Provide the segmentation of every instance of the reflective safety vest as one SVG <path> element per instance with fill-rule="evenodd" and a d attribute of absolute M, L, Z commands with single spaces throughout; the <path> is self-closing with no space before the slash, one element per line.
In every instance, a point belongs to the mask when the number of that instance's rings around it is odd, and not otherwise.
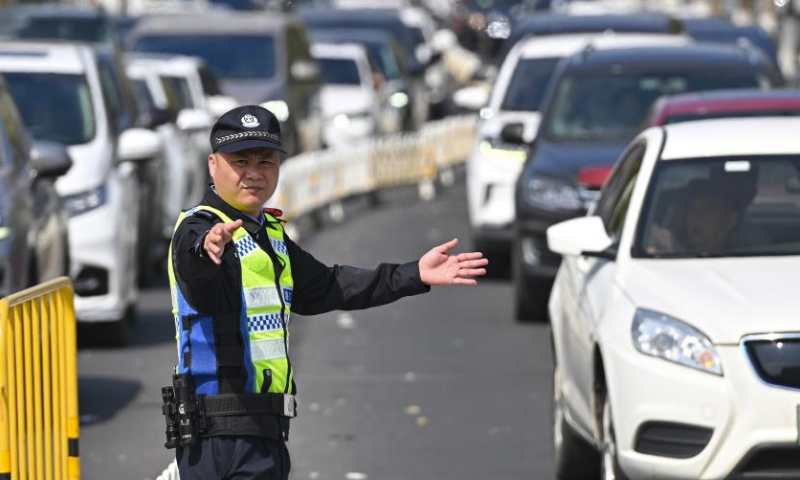
<path fill-rule="evenodd" d="M 272 215 L 265 214 L 272 227 L 265 228 L 278 264 L 277 269 L 272 257 L 262 249 L 242 226 L 234 231 L 232 239 L 241 268 L 241 311 L 227 314 L 211 314 L 199 312 L 188 303 L 176 280 L 173 264 L 172 244 L 170 246 L 168 268 L 178 351 L 177 374 L 187 373 L 192 376 L 197 394 L 215 395 L 233 393 L 265 393 L 294 394 L 293 374 L 288 355 L 288 327 L 293 288 L 292 272 L 281 224 Z M 175 231 L 185 218 L 199 211 L 208 211 L 228 224 L 234 221 L 219 210 L 206 206 L 198 206 L 181 214 L 176 223 Z M 226 387 L 221 389 L 219 379 L 227 376 L 234 379 L 233 385 L 243 385 L 242 391 L 228 391 Z"/>

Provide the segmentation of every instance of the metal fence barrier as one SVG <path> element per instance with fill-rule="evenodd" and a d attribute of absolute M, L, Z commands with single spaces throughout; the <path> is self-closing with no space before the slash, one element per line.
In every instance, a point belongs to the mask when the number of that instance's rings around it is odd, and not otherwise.
<path fill-rule="evenodd" d="M 79 431 L 76 344 L 76 330 L 72 285 L 68 278 L 62 277 L 16 293 L 0 300 L 0 480 L 12 479 L 75 480 L 80 478 L 78 447 Z"/>
<path fill-rule="evenodd" d="M 358 145 L 305 153 L 293 157 L 282 166 L 278 190 L 269 205 L 283 210 L 285 220 L 292 220 L 351 196 L 395 186 L 429 183 L 448 174 L 456 164 L 464 162 L 468 157 L 473 146 L 477 118 L 473 115 L 466 115 L 430 122 L 414 133 L 402 133 L 366 140 Z"/>

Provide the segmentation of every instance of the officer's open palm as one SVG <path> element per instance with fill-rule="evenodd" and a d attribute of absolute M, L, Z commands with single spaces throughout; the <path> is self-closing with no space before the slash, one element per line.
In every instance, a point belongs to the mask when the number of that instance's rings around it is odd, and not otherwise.
<path fill-rule="evenodd" d="M 204 249 L 209 258 L 217 264 L 221 264 L 221 258 L 226 244 L 232 239 L 234 231 L 242 226 L 242 220 L 240 219 L 230 223 L 217 223 L 210 229 L 205 238 L 204 243 Z"/>
<path fill-rule="evenodd" d="M 459 239 L 454 239 L 446 243 L 438 246 L 425 254 L 419 261 L 420 278 L 426 285 L 474 285 L 478 282 L 471 277 L 481 276 L 486 274 L 485 266 L 488 265 L 488 260 L 484 258 L 482 252 L 473 252 L 450 255 L 449 251 L 457 246 Z"/>

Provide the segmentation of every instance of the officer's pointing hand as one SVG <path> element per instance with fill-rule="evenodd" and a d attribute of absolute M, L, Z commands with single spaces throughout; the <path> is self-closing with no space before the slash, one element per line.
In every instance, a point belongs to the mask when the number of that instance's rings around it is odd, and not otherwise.
<path fill-rule="evenodd" d="M 230 223 L 217 223 L 210 229 L 205 238 L 204 243 L 204 248 L 209 258 L 217 264 L 221 264 L 221 258 L 225 246 L 232 238 L 234 231 L 242 226 L 242 220 L 240 219 Z"/>
<path fill-rule="evenodd" d="M 448 255 L 449 251 L 457 246 L 459 239 L 453 239 L 447 243 L 437 246 L 424 255 L 419 261 L 420 276 L 423 283 L 431 286 L 438 285 L 474 285 L 478 282 L 471 277 L 486 275 L 486 269 L 481 267 L 488 265 L 488 260 L 484 258 L 482 252 L 473 252 L 454 255 Z"/>

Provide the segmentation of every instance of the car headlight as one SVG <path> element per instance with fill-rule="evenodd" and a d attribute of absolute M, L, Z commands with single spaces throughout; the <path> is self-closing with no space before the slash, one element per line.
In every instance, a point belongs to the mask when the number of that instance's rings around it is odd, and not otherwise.
<path fill-rule="evenodd" d="M 487 139 L 480 142 L 478 146 L 479 151 L 482 156 L 488 159 L 495 160 L 504 160 L 515 161 L 521 163 L 525 160 L 527 153 L 526 149 L 519 149 L 505 148 L 502 146 L 493 144 L 493 142 Z"/>
<path fill-rule="evenodd" d="M 635 313 L 632 331 L 633 342 L 637 350 L 644 354 L 656 357 L 713 374 L 722 375 L 721 360 L 710 339 L 701 332 L 686 323 L 662 313 L 640 308 Z"/>
<path fill-rule="evenodd" d="M 289 108 L 287 103 L 281 100 L 273 100 L 262 103 L 261 106 L 271 111 L 275 116 L 279 122 L 284 122 L 289 119 L 290 113 Z"/>
<path fill-rule="evenodd" d="M 63 202 L 65 208 L 71 217 L 85 213 L 104 205 L 107 201 L 107 190 L 105 184 L 101 185 L 91 190 L 64 197 Z"/>
<path fill-rule="evenodd" d="M 525 189 L 524 197 L 531 206 L 544 210 L 568 210 L 575 211 L 585 208 L 585 203 L 578 188 L 564 181 L 544 178 L 540 177 L 532 177 L 522 184 Z"/>
<path fill-rule="evenodd" d="M 371 115 L 368 113 L 361 113 L 357 114 L 338 114 L 334 116 L 331 120 L 333 126 L 337 128 L 344 129 L 348 128 L 352 122 L 359 122 L 368 121 L 371 119 Z"/>
<path fill-rule="evenodd" d="M 393 107 L 399 109 L 404 107 L 409 104 L 409 99 L 408 95 L 404 92 L 394 92 L 389 98 L 389 104 Z"/>

